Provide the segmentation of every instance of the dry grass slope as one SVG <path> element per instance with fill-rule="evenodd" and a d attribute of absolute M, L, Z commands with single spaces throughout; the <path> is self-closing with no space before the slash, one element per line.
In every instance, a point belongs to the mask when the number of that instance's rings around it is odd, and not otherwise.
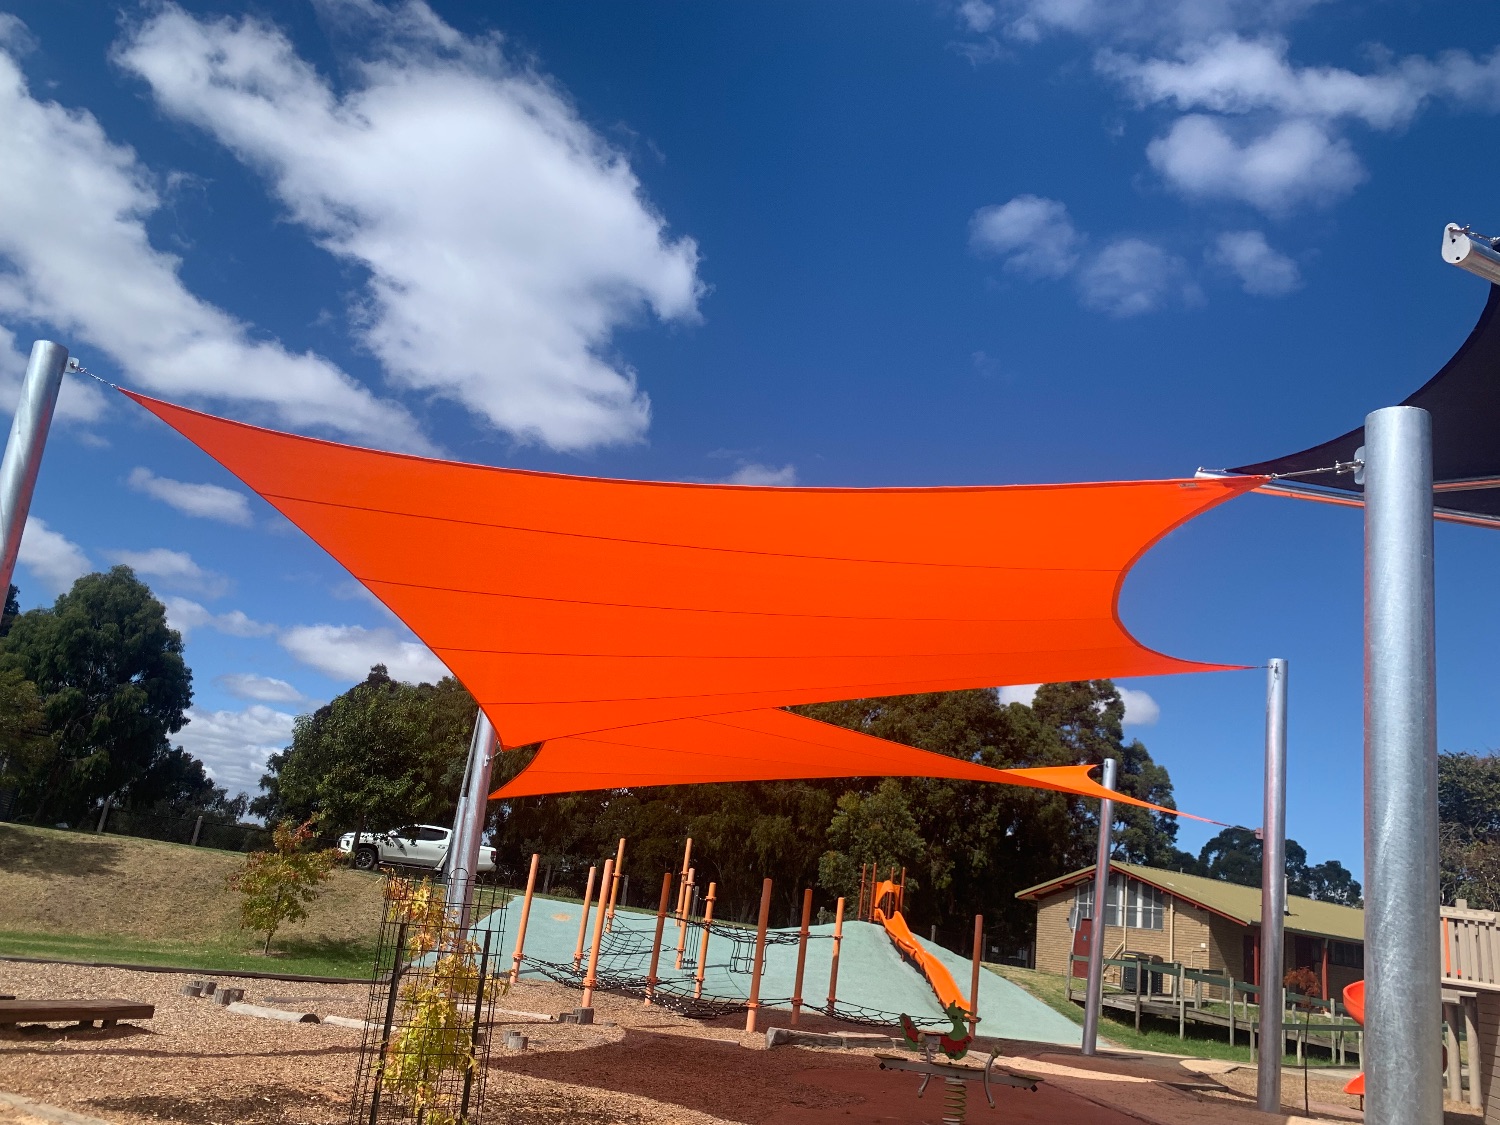
<path fill-rule="evenodd" d="M 244 855 L 122 836 L 89 834 L 0 823 L 0 929 L 85 936 L 119 936 L 190 941 L 251 941 L 237 926 L 238 895 L 227 887 L 227 877 L 244 865 Z M 287 929 L 286 936 L 329 941 L 368 940 L 379 927 L 380 883 L 376 877 L 337 869 L 304 923 Z"/>

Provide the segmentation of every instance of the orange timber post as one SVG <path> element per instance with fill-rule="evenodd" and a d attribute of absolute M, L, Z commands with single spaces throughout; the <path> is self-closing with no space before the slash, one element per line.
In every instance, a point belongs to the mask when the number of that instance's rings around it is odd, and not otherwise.
<path fill-rule="evenodd" d="M 593 995 L 597 982 L 597 967 L 604 928 L 605 916 L 603 887 L 609 883 L 613 868 L 613 860 L 609 859 L 605 861 L 600 887 L 601 893 L 599 908 L 595 917 L 595 923 L 587 971 L 583 983 L 583 994 L 580 1008 L 591 1008 Z"/>
<path fill-rule="evenodd" d="M 582 903 L 580 920 L 573 961 L 575 971 L 579 969 L 583 956 L 584 944 L 587 933 L 587 923 L 597 869 L 591 865 L 589 870 L 584 898 Z"/>
<path fill-rule="evenodd" d="M 792 1012 L 790 1022 L 794 1027 L 798 1024 L 803 1001 L 802 992 L 806 956 L 808 943 L 813 894 L 812 888 L 805 888 L 799 936 L 799 946 L 793 994 L 791 1001 Z"/>
<path fill-rule="evenodd" d="M 657 982 L 657 971 L 661 949 L 664 927 L 670 900 L 673 877 L 670 871 L 664 872 L 662 888 L 646 985 L 644 1004 L 648 1007 L 652 1002 Z"/>
<path fill-rule="evenodd" d="M 760 1006 L 759 994 L 766 943 L 772 891 L 772 879 L 765 878 L 760 902 L 754 963 L 752 967 L 752 977 L 747 1006 L 746 1032 L 752 1033 L 756 1031 L 757 1017 Z"/>
<path fill-rule="evenodd" d="M 521 971 L 524 945 L 539 863 L 539 853 L 533 853 L 518 928 L 512 966 L 509 978 L 510 986 L 516 984 Z"/>
<path fill-rule="evenodd" d="M 616 903 L 621 883 L 621 877 L 626 841 L 626 837 L 620 837 L 614 867 L 614 872 L 610 885 L 606 925 L 606 929 L 612 932 Z"/>
<path fill-rule="evenodd" d="M 831 959 L 827 1013 L 832 1016 L 835 1010 L 838 972 L 845 907 L 845 899 L 841 897 L 837 901 L 836 906 Z"/>
<path fill-rule="evenodd" d="M 969 1020 L 970 1036 L 974 1035 L 979 1021 L 978 1006 L 981 966 L 983 947 L 983 913 L 975 915 L 974 926 L 974 935 L 973 958 L 969 1010 Z"/>
<path fill-rule="evenodd" d="M 710 882 L 707 894 L 703 931 L 695 976 L 695 998 L 701 998 L 703 988 L 708 948 L 716 894 L 716 882 Z"/>

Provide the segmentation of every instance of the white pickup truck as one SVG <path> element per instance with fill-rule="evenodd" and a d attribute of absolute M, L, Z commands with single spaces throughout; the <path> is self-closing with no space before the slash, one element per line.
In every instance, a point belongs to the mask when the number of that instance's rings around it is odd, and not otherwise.
<path fill-rule="evenodd" d="M 360 870 L 372 871 L 382 864 L 387 865 L 436 869 L 442 864 L 446 856 L 452 834 L 451 829 L 438 826 L 417 824 L 382 833 L 366 833 L 361 835 L 358 848 L 354 852 L 354 866 Z M 478 873 L 487 874 L 495 870 L 495 853 L 493 848 L 481 845 L 478 863 Z M 338 838 L 337 849 L 347 856 L 354 845 L 354 833 L 350 832 Z"/>

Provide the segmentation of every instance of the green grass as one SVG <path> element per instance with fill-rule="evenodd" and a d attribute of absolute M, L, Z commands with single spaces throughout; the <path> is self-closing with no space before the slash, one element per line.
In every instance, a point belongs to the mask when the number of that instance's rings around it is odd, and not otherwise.
<path fill-rule="evenodd" d="M 249 940 L 215 940 L 191 941 L 125 936 L 76 935 L 0 930 L 0 954 L 72 961 L 97 961 L 130 964 L 173 966 L 222 972 L 249 971 L 321 976 L 369 977 L 373 961 L 373 944 L 356 940 L 322 938 L 306 939 L 293 936 L 273 942 L 271 957 L 249 947 Z"/>
<path fill-rule="evenodd" d="M 1237 1034 L 1235 1047 L 1229 1046 L 1227 1029 L 1213 1029 L 1188 1023 L 1185 1038 L 1179 1040 L 1176 1021 L 1143 1015 L 1141 1032 L 1135 1031 L 1133 1016 L 1126 1020 L 1107 1010 L 1101 1014 L 1100 1037 L 1122 1048 L 1239 1062 L 1252 1066 L 1257 1060 L 1243 1031 Z M 1082 1006 L 1067 999 L 1066 982 L 1063 976 L 1005 965 L 987 963 L 987 967 L 1020 986 L 1033 996 L 1076 1023 L 1082 1024 Z M 1310 1068 L 1331 1065 L 1315 1049 L 1309 1049 Z M 1286 1066 L 1296 1066 L 1295 1056 L 1288 1054 L 1284 1061 Z"/>

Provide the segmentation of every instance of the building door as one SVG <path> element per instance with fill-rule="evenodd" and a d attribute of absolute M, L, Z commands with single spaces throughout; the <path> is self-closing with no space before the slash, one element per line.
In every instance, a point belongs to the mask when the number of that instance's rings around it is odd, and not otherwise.
<path fill-rule="evenodd" d="M 1242 945 L 1242 970 L 1246 983 L 1259 986 L 1259 934 L 1255 930 L 1243 934 Z"/>

